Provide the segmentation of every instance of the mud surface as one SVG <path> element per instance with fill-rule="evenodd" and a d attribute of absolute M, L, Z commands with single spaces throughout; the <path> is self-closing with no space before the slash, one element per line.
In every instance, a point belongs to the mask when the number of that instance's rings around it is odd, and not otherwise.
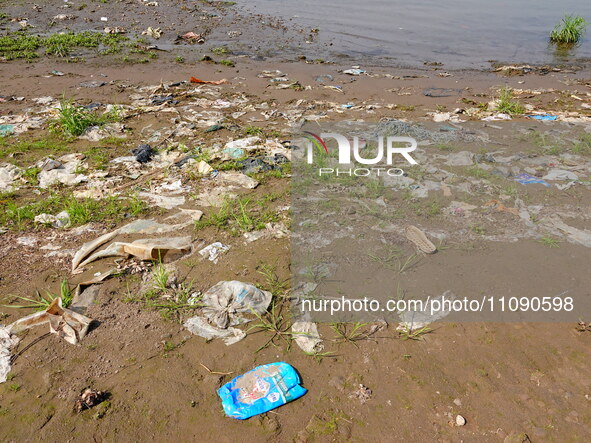
<path fill-rule="evenodd" d="M 585 302 L 589 295 L 589 246 L 581 243 L 590 231 L 590 156 L 583 142 L 590 129 L 591 80 L 586 69 L 558 67 L 473 71 L 433 66 L 415 70 L 361 66 L 368 72 L 355 77 L 341 72 L 351 66 L 315 62 L 314 50 L 302 43 L 307 60 L 260 59 L 255 28 L 277 44 L 277 52 L 308 37 L 307 30 L 294 36 L 277 21 L 252 17 L 244 22 L 229 5 L 160 1 L 171 11 L 164 16 L 141 2 L 89 2 L 83 10 L 63 9 L 54 2 L 38 2 L 41 12 L 14 1 L 3 8 L 12 17 L 27 17 L 38 33 L 120 26 L 139 32 L 153 25 L 166 30 L 162 40 L 149 41 L 165 49 L 145 63 L 124 61 L 121 55 L 96 56 L 86 49 L 78 64 L 53 56 L 0 63 L 3 82 L 0 115 L 5 120 L 40 117 L 40 125 L 2 138 L 1 161 L 27 170 L 42 159 L 85 152 L 87 183 L 43 189 L 28 175 L 17 178 L 14 192 L 3 192 L 0 203 L 5 214 L 24 204 L 74 192 L 122 196 L 163 192 L 162 187 L 180 179 L 184 204 L 169 210 L 150 203 L 140 212 L 112 210 L 107 217 L 62 229 L 7 217 L 0 239 L 2 305 L 19 305 L 36 291 L 58 293 L 64 278 L 71 287 L 113 267 L 122 271 L 98 285 L 98 295 L 85 314 L 96 322 L 83 340 L 75 347 L 40 326 L 21 334 L 9 380 L 0 385 L 0 440 L 5 441 L 180 441 L 488 441 L 584 441 L 590 438 L 591 383 L 588 376 L 591 331 L 571 318 L 566 322 L 465 322 L 460 320 L 435 322 L 425 332 L 413 337 L 397 330 L 397 321 L 369 323 L 351 337 L 352 324 L 318 324 L 325 350 L 308 356 L 288 338 L 290 319 L 287 307 L 277 335 L 253 322 L 239 326 L 248 336 L 233 346 L 192 335 L 181 323 L 200 309 L 168 304 L 183 291 L 180 282 L 201 293 L 222 280 L 240 280 L 273 292 L 279 302 L 289 295 L 292 272 L 291 239 L 279 232 L 290 227 L 293 191 L 289 168 L 251 174 L 259 186 L 228 188 L 223 174 L 244 172 L 221 153 L 227 142 L 256 135 L 262 138 L 249 157 L 266 156 L 270 150 L 288 146 L 295 123 L 398 119 L 444 134 L 458 130 L 490 136 L 483 140 L 435 140 L 419 149 L 425 167 L 406 168 L 414 188 L 390 185 L 378 195 L 364 193 L 355 197 L 375 219 L 357 212 L 359 226 L 378 232 L 380 241 L 371 252 L 358 267 L 400 283 L 406 292 L 420 298 L 452 289 L 459 295 L 499 294 L 532 296 L 570 291 Z M 181 208 L 203 211 L 206 222 L 221 212 L 204 199 L 214 189 L 248 199 L 249 217 L 271 225 L 249 225 L 237 212 L 224 224 L 189 224 L 169 236 L 191 236 L 193 252 L 172 263 L 177 285 L 155 295 L 152 291 L 154 266 L 129 259 L 107 258 L 85 266 L 82 273 L 71 273 L 72 256 L 86 242 L 141 217 L 164 221 Z M 261 364 L 285 360 L 297 369 L 308 394 L 292 403 L 244 422 L 225 417 L 216 390 L 231 379 Z M 123 130 L 95 141 L 49 132 L 62 96 L 82 105 L 121 105 Z M 408 223 L 419 226 L 441 249 L 403 270 L 389 267 L 387 247 L 395 246 L 410 254 L 415 252 L 403 233 Z M 549 113 L 559 118 L 545 123 L 516 115 L 509 121 L 482 121 L 499 114 L 493 102 L 506 84 L 529 113 Z M 555 167 L 576 173 L 576 183 L 564 191 L 556 187 L 570 181 L 548 181 L 551 186 L 519 184 L 509 172 L 544 176 Z M 161 156 L 144 165 L 112 162 L 146 142 L 156 147 Z M 104 402 L 78 414 L 72 408 L 87 386 L 110 394 Z M 204 45 L 170 44 L 178 34 L 209 28 Z M 232 247 L 214 263 L 196 252 L 217 240 Z M 34 310 L 1 306 L 1 323 L 6 325 Z M 88 26 L 76 20 L 49 27 L 50 19 L 59 13 L 93 17 Z M 332 205 L 315 214 L 355 215 L 346 204 Z M 215 165 L 221 176 L 198 173 L 197 159 Z M 471 164 L 449 165 L 449 157 L 468 151 Z M 187 83 L 191 76 L 204 80 L 229 80 L 220 86 Z M 208 51 L 221 43 L 230 46 L 230 52 L 221 56 Z M 176 167 L 174 163 L 192 154 L 196 163 Z M 501 159 L 517 156 L 507 163 L 486 161 L 487 153 Z M 420 197 L 421 189 L 436 181 L 441 186 Z M 527 209 L 529 219 L 501 208 Z M 590 322 L 591 311 L 580 308 L 580 321 Z M 205 133 L 206 129 L 220 122 L 225 128 Z M 143 237 L 136 234 L 118 237 L 126 241 Z M 457 414 L 465 418 L 465 426 L 456 426 Z M 44 140 L 40 149 L 25 143 Z M 230 58 L 236 66 L 214 63 Z M 54 99 L 46 103 L 32 100 L 48 96 Z M 153 98 L 172 96 L 160 105 Z M 215 61 L 197 61 L 209 53 Z M 105 83 L 97 87 L 83 87 L 90 82 Z M 279 320 L 269 312 L 265 320 Z"/>

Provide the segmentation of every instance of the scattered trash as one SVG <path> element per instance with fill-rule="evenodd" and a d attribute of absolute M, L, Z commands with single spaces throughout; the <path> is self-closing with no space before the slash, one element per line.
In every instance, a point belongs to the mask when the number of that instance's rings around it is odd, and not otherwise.
<path fill-rule="evenodd" d="M 230 246 L 222 244 L 221 242 L 215 242 L 204 248 L 199 251 L 199 254 L 211 261 L 215 263 L 213 264 L 217 264 L 219 256 L 230 249 Z"/>
<path fill-rule="evenodd" d="M 186 227 L 198 220 L 202 217 L 203 213 L 198 210 L 189 210 L 181 209 L 180 211 L 166 218 L 164 221 L 176 222 L 173 224 L 159 223 L 153 220 L 147 219 L 139 219 L 132 222 L 86 243 L 76 252 L 72 261 L 72 272 L 76 271 L 82 261 L 98 248 L 114 238 L 119 234 L 160 234 L 177 231 Z"/>
<path fill-rule="evenodd" d="M 104 31 L 106 34 L 123 34 L 127 33 L 127 30 L 125 28 L 119 27 L 106 27 L 105 26 Z"/>
<path fill-rule="evenodd" d="M 495 121 L 510 120 L 512 119 L 510 115 L 509 114 L 499 113 L 481 119 L 481 120 L 486 121 Z"/>
<path fill-rule="evenodd" d="M 516 208 L 510 208 L 506 206 L 498 200 L 493 199 L 489 201 L 484 204 L 485 207 L 491 206 L 495 209 L 500 212 L 508 212 L 513 214 L 519 216 L 519 210 Z"/>
<path fill-rule="evenodd" d="M 549 114 L 540 114 L 542 115 L 537 114 L 533 114 L 531 115 L 527 115 L 527 117 L 533 119 L 543 121 L 554 121 L 558 119 L 558 116 Z"/>
<path fill-rule="evenodd" d="M 427 254 L 431 254 L 436 253 L 437 249 L 433 243 L 428 239 L 425 233 L 415 226 L 410 225 L 406 227 L 405 231 L 407 239 L 414 243 L 420 251 Z"/>
<path fill-rule="evenodd" d="M 92 388 L 86 388 L 80 395 L 80 397 L 76 401 L 74 407 L 75 412 L 79 413 L 86 409 L 89 409 L 103 402 L 107 398 L 107 394 L 101 391 L 90 389 Z"/>
<path fill-rule="evenodd" d="M 237 159 L 244 157 L 246 154 L 244 149 L 239 147 L 226 147 L 222 152 L 230 156 L 230 158 Z"/>
<path fill-rule="evenodd" d="M 210 321 L 220 328 L 224 328 L 244 322 L 243 318 L 236 314 L 245 313 L 250 313 L 263 314 L 267 310 L 273 295 L 269 292 L 261 290 L 250 284 L 237 281 L 221 281 L 204 293 L 202 299 L 204 306 L 203 312 Z"/>
<path fill-rule="evenodd" d="M 257 149 L 262 140 L 257 136 L 253 136 L 244 138 L 231 141 L 226 144 L 224 152 L 228 152 L 227 151 L 232 152 L 237 149 L 241 149 L 241 152 Z"/>
<path fill-rule="evenodd" d="M 9 325 L 8 327 L 0 325 L 0 383 L 6 382 L 8 374 L 10 373 L 11 367 L 11 352 L 16 346 L 20 342 L 19 338 L 11 333 Z"/>
<path fill-rule="evenodd" d="M 565 170 L 557 169 L 551 169 L 546 175 L 542 177 L 545 180 L 573 180 L 575 181 L 579 179 L 578 175 L 574 172 Z"/>
<path fill-rule="evenodd" d="M 239 341 L 247 335 L 238 328 L 231 327 L 249 321 L 249 319 L 242 317 L 240 313 L 254 313 L 260 315 L 266 311 L 272 299 L 272 294 L 261 290 L 252 285 L 237 281 L 221 281 L 204 293 L 201 299 L 203 306 L 203 316 L 196 316 L 188 319 L 183 325 L 192 333 L 207 339 L 222 338 L 227 346 Z"/>
<path fill-rule="evenodd" d="M 191 76 L 190 81 L 192 83 L 204 84 L 219 85 L 228 83 L 227 79 L 223 79 L 215 81 L 211 81 L 201 80 L 197 78 Z"/>
<path fill-rule="evenodd" d="M 56 228 L 67 228 L 70 224 L 70 217 L 67 211 L 63 211 L 55 215 L 45 213 L 35 216 L 34 222 L 37 223 L 54 226 L 52 227 Z"/>
<path fill-rule="evenodd" d="M 150 161 L 157 152 L 148 144 L 140 144 L 136 149 L 132 150 L 132 152 L 139 163 L 146 163 Z"/>
<path fill-rule="evenodd" d="M 196 316 L 186 320 L 184 326 L 192 333 L 208 340 L 218 338 L 222 339 L 227 346 L 231 345 L 241 340 L 246 337 L 246 333 L 238 328 L 230 327 L 224 329 L 211 325 L 204 317 Z"/>
<path fill-rule="evenodd" d="M 101 258 L 117 256 L 125 257 L 134 256 L 141 260 L 157 260 L 162 261 L 166 256 L 167 260 L 177 258 L 191 251 L 191 237 L 170 237 L 172 238 L 141 239 L 135 240 L 129 243 L 121 242 L 114 242 L 104 249 L 91 255 L 75 267 L 83 267 L 92 262 Z"/>
<path fill-rule="evenodd" d="M 222 125 L 218 124 L 214 124 L 205 129 L 204 133 L 209 133 L 217 131 L 226 128 Z"/>
<path fill-rule="evenodd" d="M 205 37 L 201 34 L 197 34 L 193 32 L 188 32 L 182 35 L 179 35 L 175 41 L 175 43 L 180 43 L 178 42 L 185 41 L 191 43 L 196 43 L 201 44 L 205 42 Z"/>
<path fill-rule="evenodd" d="M 271 410 L 297 399 L 305 394 L 307 390 L 301 386 L 299 376 L 292 366 L 283 362 L 279 362 L 260 366 L 238 377 L 221 387 L 218 391 L 225 413 L 230 417 L 243 420 Z"/>
<path fill-rule="evenodd" d="M 31 328 L 32 327 L 49 323 L 50 328 L 50 332 L 56 334 L 69 343 L 76 344 L 85 337 L 89 326 L 93 320 L 85 316 L 63 307 L 61 297 L 56 297 L 45 311 L 35 313 L 17 320 L 7 327 L 10 333 L 17 333 Z"/>
<path fill-rule="evenodd" d="M 137 196 L 142 199 L 150 201 L 154 205 L 160 207 L 164 209 L 172 209 L 181 205 L 185 204 L 185 196 L 167 196 L 153 193 L 145 192 L 139 192 Z"/>
<path fill-rule="evenodd" d="M 0 164 L 0 192 L 7 192 L 11 191 L 15 187 L 14 183 L 22 174 L 22 169 L 14 165 L 8 163 Z"/>
<path fill-rule="evenodd" d="M 366 73 L 366 71 L 358 68 L 353 68 L 351 69 L 344 70 L 342 71 L 345 75 L 346 74 L 354 76 L 358 76 L 362 74 Z"/>
<path fill-rule="evenodd" d="M 13 134 L 14 132 L 14 125 L 10 124 L 1 124 L 0 127 L 0 137 L 2 137 Z"/>
<path fill-rule="evenodd" d="M 560 233 L 565 234 L 568 241 L 574 243 L 582 245 L 586 247 L 591 247 L 591 231 L 584 229 L 579 229 L 568 225 L 561 220 L 556 216 L 554 216 L 547 220 L 543 223 L 546 228 L 551 228 L 556 230 Z"/>
<path fill-rule="evenodd" d="M 159 39 L 161 37 L 162 33 L 162 32 L 161 28 L 157 27 L 158 28 L 149 27 L 144 31 L 143 30 L 142 35 L 146 35 L 155 39 Z"/>
<path fill-rule="evenodd" d="M 524 185 L 531 184 L 542 184 L 547 187 L 548 187 L 552 186 L 544 180 L 526 173 L 521 173 L 514 178 L 515 181 Z"/>
<path fill-rule="evenodd" d="M 362 384 L 359 384 L 356 390 L 352 392 L 349 396 L 349 399 L 357 399 L 359 400 L 361 404 L 365 404 L 367 401 L 371 399 L 372 395 L 372 390 Z"/>
<path fill-rule="evenodd" d="M 409 331 L 413 331 L 422 329 L 432 323 L 445 317 L 450 314 L 451 311 L 443 309 L 432 313 L 427 305 L 428 304 L 416 305 L 424 309 L 416 311 L 412 310 L 399 312 L 400 322 L 396 330 Z M 448 300 L 451 302 L 455 299 L 454 295 L 449 289 L 439 296 L 431 299 L 440 303 L 443 299 Z M 442 302 L 441 306 L 445 306 Z"/>
<path fill-rule="evenodd" d="M 308 321 L 297 321 L 293 323 L 292 328 L 293 336 L 296 343 L 305 353 L 311 354 L 321 352 L 323 348 L 322 341 L 315 323 Z"/>

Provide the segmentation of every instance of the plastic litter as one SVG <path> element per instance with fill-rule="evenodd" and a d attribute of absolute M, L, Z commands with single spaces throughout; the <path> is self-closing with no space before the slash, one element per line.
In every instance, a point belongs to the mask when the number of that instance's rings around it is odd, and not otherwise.
<path fill-rule="evenodd" d="M 208 340 L 218 338 L 222 339 L 227 346 L 231 345 L 241 340 L 246 337 L 246 333 L 238 328 L 230 327 L 224 329 L 213 326 L 204 318 L 199 316 L 195 316 L 186 320 L 184 326 L 192 333 Z"/>
<path fill-rule="evenodd" d="M 558 119 L 558 116 L 549 114 L 543 114 L 541 115 L 527 115 L 527 117 L 533 119 L 543 121 L 554 121 Z"/>
<path fill-rule="evenodd" d="M 217 264 L 219 256 L 230 249 L 230 246 L 222 244 L 221 242 L 215 242 L 200 250 L 199 254 L 211 261 Z"/>
<path fill-rule="evenodd" d="M 0 126 L 0 137 L 5 137 L 3 136 L 9 135 L 14 133 L 14 125 L 10 124 L 3 124 L 1 125 Z"/>
<path fill-rule="evenodd" d="M 221 328 L 226 328 L 244 322 L 244 319 L 238 314 L 243 313 L 251 313 L 262 314 L 267 310 L 272 298 L 272 293 L 261 290 L 250 284 L 237 281 L 221 281 L 204 293 L 202 298 L 202 302 L 205 306 L 203 310 L 204 314 L 212 323 Z"/>
<path fill-rule="evenodd" d="M 119 234 L 161 234 L 180 230 L 200 219 L 203 215 L 202 211 L 182 209 L 178 212 L 168 217 L 163 221 L 169 221 L 174 224 L 159 223 L 150 219 L 138 219 L 113 231 L 102 235 L 97 238 L 86 243 L 76 252 L 72 261 L 72 272 L 76 271 L 82 261 L 98 248 L 114 238 Z"/>
<path fill-rule="evenodd" d="M 575 181 L 579 179 L 578 175 L 574 172 L 565 170 L 557 169 L 552 169 L 542 178 L 545 180 L 573 180 Z"/>
<path fill-rule="evenodd" d="M 195 77 L 191 77 L 190 80 L 191 83 L 205 84 L 218 85 L 229 83 L 227 79 L 223 79 L 215 81 L 212 81 L 202 80 Z"/>
<path fill-rule="evenodd" d="M 10 328 L 5 326 L 0 325 L 0 383 L 4 383 L 7 379 L 7 377 L 11 369 L 11 352 L 14 347 L 20 342 L 19 338 L 11 333 Z"/>
<path fill-rule="evenodd" d="M 12 164 L 5 163 L 0 166 L 0 192 L 6 192 L 12 190 L 14 187 L 14 182 L 20 177 L 22 173 L 22 169 Z"/>
<path fill-rule="evenodd" d="M 225 413 L 230 417 L 243 420 L 271 410 L 297 399 L 308 391 L 300 385 L 300 377 L 292 366 L 284 362 L 278 362 L 257 367 L 223 385 L 218 391 Z"/>
<path fill-rule="evenodd" d="M 493 115 L 480 119 L 483 121 L 495 121 L 510 120 L 512 119 L 510 115 L 509 114 L 499 113 L 494 115 Z"/>
<path fill-rule="evenodd" d="M 45 311 L 35 313 L 20 319 L 8 326 L 10 333 L 14 334 L 29 329 L 32 327 L 49 323 L 50 328 L 50 332 L 56 334 L 68 342 L 75 345 L 86 335 L 89 326 L 93 320 L 85 316 L 63 307 L 61 297 L 56 297 Z"/>
<path fill-rule="evenodd" d="M 79 398 L 75 401 L 74 410 L 79 413 L 86 409 L 89 409 L 103 402 L 108 396 L 108 394 L 104 392 L 91 389 L 92 388 L 86 388 L 81 394 Z"/>
<path fill-rule="evenodd" d="M 156 153 L 156 152 L 150 145 L 146 144 L 142 144 L 132 151 L 136 159 L 140 163 L 146 163 L 150 161 Z"/>
<path fill-rule="evenodd" d="M 155 39 L 159 39 L 161 37 L 162 33 L 162 32 L 161 28 L 157 27 L 158 28 L 149 27 L 144 31 L 143 30 L 142 35 L 146 35 Z"/>
<path fill-rule="evenodd" d="M 292 333 L 294 333 L 294 339 L 296 343 L 304 352 L 312 354 L 314 353 L 321 352 L 323 348 L 322 342 L 316 324 L 312 322 L 299 320 L 293 323 L 292 328 Z"/>
<path fill-rule="evenodd" d="M 400 312 L 399 316 L 401 321 L 396 330 L 406 330 L 410 331 L 422 328 L 449 315 L 451 311 L 443 310 L 436 311 L 432 314 L 426 304 L 423 304 L 424 310 L 414 311 L 412 310 Z M 439 296 L 432 299 L 441 301 L 444 298 L 453 301 L 455 298 L 453 293 L 449 289 Z"/>
<path fill-rule="evenodd" d="M 185 196 L 167 196 L 153 193 L 145 192 L 141 192 L 137 195 L 144 200 L 148 200 L 157 206 L 166 209 L 172 209 L 185 203 Z"/>
<path fill-rule="evenodd" d="M 531 184 L 542 184 L 547 187 L 548 187 L 552 186 L 544 180 L 526 173 L 521 173 L 514 178 L 515 181 L 524 185 Z"/>
<path fill-rule="evenodd" d="M 117 256 L 126 257 L 133 256 L 143 260 L 163 260 L 164 258 L 177 257 L 185 254 L 191 250 L 191 237 L 170 237 L 172 238 L 139 239 L 129 243 L 121 242 L 114 242 L 104 249 L 93 254 L 79 264 L 78 267 L 82 267 L 98 259 L 108 257 Z"/>
<path fill-rule="evenodd" d="M 250 284 L 237 281 L 221 281 L 208 290 L 201 298 L 201 302 L 204 306 L 202 316 L 195 316 L 185 321 L 184 326 L 192 333 L 207 339 L 222 338 L 227 346 L 239 341 L 246 336 L 244 332 L 232 326 L 251 321 L 247 318 L 243 318 L 240 314 L 249 313 L 263 314 L 267 309 L 272 299 L 272 294 L 261 290 Z"/>
<path fill-rule="evenodd" d="M 362 74 L 366 73 L 366 71 L 361 69 L 356 68 L 352 68 L 352 69 L 343 70 L 342 72 L 345 74 L 351 75 L 354 76 L 358 76 Z"/>
<path fill-rule="evenodd" d="M 55 215 L 45 213 L 35 216 L 34 222 L 47 225 L 51 225 L 55 228 L 65 228 L 69 226 L 71 222 L 70 217 L 67 211 L 63 211 Z"/>
<path fill-rule="evenodd" d="M 205 42 L 204 38 L 201 34 L 197 34 L 193 32 L 188 32 L 184 34 L 179 36 L 178 36 L 174 43 L 177 43 L 183 41 L 185 41 L 191 43 L 197 43 L 201 44 Z"/>

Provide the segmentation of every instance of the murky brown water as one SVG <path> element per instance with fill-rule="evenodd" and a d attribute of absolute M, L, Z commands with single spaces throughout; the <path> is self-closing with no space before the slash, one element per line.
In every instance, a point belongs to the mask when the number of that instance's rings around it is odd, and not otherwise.
<path fill-rule="evenodd" d="M 327 54 L 333 57 L 348 55 L 362 63 L 371 58 L 385 64 L 419 65 L 426 61 L 437 61 L 451 67 L 481 67 L 491 60 L 537 63 L 564 62 L 579 58 L 591 57 L 591 40 L 588 36 L 568 54 L 557 54 L 554 47 L 548 45 L 549 33 L 565 14 L 579 14 L 591 21 L 591 3 L 579 0 L 489 0 L 451 0 L 447 1 L 427 0 L 406 1 L 398 0 L 367 0 L 362 2 L 355 0 L 300 0 L 296 2 L 285 0 L 241 0 L 237 3 L 248 11 L 280 16 L 291 19 L 294 24 L 320 28 L 318 39 L 334 44 L 328 47 Z"/>

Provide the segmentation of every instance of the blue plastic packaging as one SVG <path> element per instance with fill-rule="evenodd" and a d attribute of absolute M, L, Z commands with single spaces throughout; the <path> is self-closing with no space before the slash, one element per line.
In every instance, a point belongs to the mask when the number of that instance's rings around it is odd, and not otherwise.
<path fill-rule="evenodd" d="M 256 367 L 222 386 L 218 391 L 225 413 L 230 417 L 243 420 L 279 407 L 304 395 L 308 391 L 301 386 L 299 376 L 292 366 L 284 362 L 278 362 Z"/>

